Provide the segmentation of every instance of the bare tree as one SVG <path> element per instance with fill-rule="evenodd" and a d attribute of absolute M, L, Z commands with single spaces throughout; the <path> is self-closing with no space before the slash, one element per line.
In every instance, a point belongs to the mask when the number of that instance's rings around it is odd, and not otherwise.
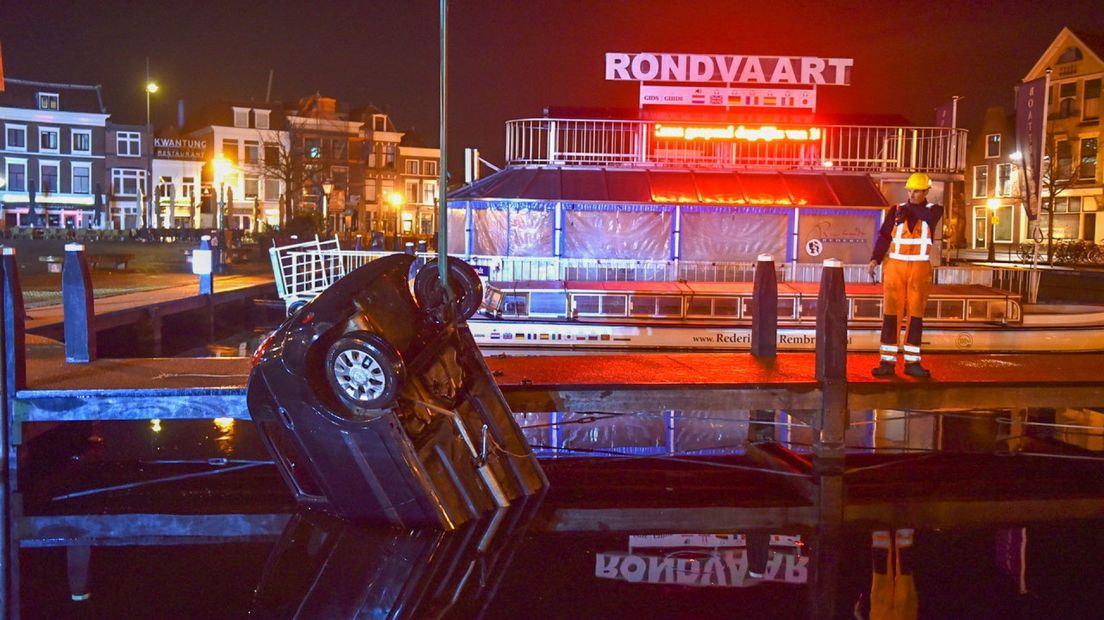
<path fill-rule="evenodd" d="M 1058 160 L 1058 141 L 1052 138 L 1047 140 L 1042 176 L 1042 186 L 1044 190 L 1039 210 L 1047 214 L 1047 252 L 1048 264 L 1054 265 L 1054 220 L 1056 199 L 1065 191 L 1076 185 L 1080 180 L 1083 165 L 1090 162 L 1083 156 L 1080 161 L 1075 161 L 1071 154 L 1068 167 Z"/>
<path fill-rule="evenodd" d="M 292 123 L 288 123 L 286 142 L 281 139 L 280 132 L 275 131 L 261 132 L 261 139 L 263 150 L 261 165 L 264 176 L 270 179 L 279 179 L 284 189 L 284 199 L 280 204 L 279 222 L 281 227 L 285 227 L 297 212 L 305 189 L 317 182 L 323 166 L 319 160 L 305 157 L 302 148 L 302 134 Z"/>

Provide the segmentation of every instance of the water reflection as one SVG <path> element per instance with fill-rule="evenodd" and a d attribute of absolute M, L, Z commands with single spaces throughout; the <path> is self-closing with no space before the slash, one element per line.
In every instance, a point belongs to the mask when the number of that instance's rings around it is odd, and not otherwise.
<path fill-rule="evenodd" d="M 1021 410 L 972 412 L 860 411 L 851 413 L 845 464 L 825 464 L 816 458 L 806 412 L 681 413 L 522 415 L 528 439 L 543 448 L 551 487 L 546 496 L 450 533 L 384 529 L 348 523 L 317 512 L 295 512 L 277 474 L 268 464 L 175 482 L 168 478 L 215 469 L 229 446 L 238 459 L 263 455 L 251 425 L 164 420 L 158 433 L 146 423 L 97 425 L 94 443 L 76 445 L 74 455 L 58 455 L 52 470 L 39 463 L 7 499 L 11 553 L 5 553 L 7 617 L 251 617 L 666 618 L 747 616 L 780 618 L 893 617 L 1099 617 L 1094 592 L 1104 577 L 1104 565 L 1094 560 L 1104 549 L 1104 467 L 1100 461 L 1102 416 L 1097 409 Z M 63 499 L 70 494 L 131 484 L 137 478 L 158 483 Z M 789 469 L 769 468 L 764 462 L 781 456 Z"/>

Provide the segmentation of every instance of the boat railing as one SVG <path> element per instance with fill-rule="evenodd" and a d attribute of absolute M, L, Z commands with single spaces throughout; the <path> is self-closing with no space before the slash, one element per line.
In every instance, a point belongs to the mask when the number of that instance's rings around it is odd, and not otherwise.
<path fill-rule="evenodd" d="M 481 269 L 490 281 L 677 281 L 700 282 L 749 282 L 754 280 L 756 263 L 747 261 L 706 261 L 607 259 L 550 257 L 520 257 L 469 255 L 460 257 Z M 311 298 L 345 274 L 370 261 L 393 253 L 384 251 L 341 250 L 335 240 L 313 241 L 270 249 L 279 295 L 287 301 Z M 935 284 L 971 284 L 988 286 L 1019 295 L 1025 303 L 1036 303 L 1040 271 L 1027 267 L 936 266 L 934 280 Z M 778 263 L 777 270 L 778 282 L 820 282 L 823 266 L 818 263 Z M 857 283 L 870 281 L 867 264 L 844 265 L 844 281 Z M 417 265 L 436 259 L 436 252 L 416 253 Z"/>

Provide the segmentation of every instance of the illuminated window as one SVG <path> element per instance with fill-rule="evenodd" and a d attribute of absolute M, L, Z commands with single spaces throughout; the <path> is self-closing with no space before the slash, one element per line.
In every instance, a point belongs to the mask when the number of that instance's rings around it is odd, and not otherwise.
<path fill-rule="evenodd" d="M 71 134 L 72 143 L 71 150 L 74 153 L 91 153 L 91 130 L 82 130 L 72 129 Z"/>
<path fill-rule="evenodd" d="M 406 202 L 409 204 L 415 204 L 419 203 L 419 185 L 417 180 L 405 180 L 405 186 Z"/>
<path fill-rule="evenodd" d="M 250 175 L 248 174 L 244 176 L 244 194 L 247 199 L 254 199 L 258 197 L 259 187 L 259 179 L 257 175 Z"/>
<path fill-rule="evenodd" d="M 322 154 L 321 149 L 321 140 L 318 138 L 304 138 L 304 152 L 307 157 L 313 159 L 321 158 Z"/>
<path fill-rule="evenodd" d="M 49 152 L 59 152 L 59 130 L 56 128 L 39 128 L 39 150 Z"/>
<path fill-rule="evenodd" d="M 234 127 L 244 128 L 249 126 L 248 124 L 249 110 L 242 108 L 233 108 L 234 123 Z"/>
<path fill-rule="evenodd" d="M 45 110 L 59 110 L 59 95 L 55 93 L 38 93 L 36 98 L 38 109 Z"/>
<path fill-rule="evenodd" d="M 112 170 L 112 194 L 116 196 L 137 196 L 140 190 L 144 191 L 146 175 L 145 170 L 117 168 Z"/>
<path fill-rule="evenodd" d="M 424 204 L 436 204 L 437 198 L 437 180 L 424 180 L 422 183 L 422 193 L 423 197 L 421 202 Z"/>
<path fill-rule="evenodd" d="M 238 140 L 234 139 L 222 139 L 222 148 L 223 156 L 232 162 L 239 162 L 239 151 Z"/>
<path fill-rule="evenodd" d="M 137 132 L 118 131 L 116 135 L 117 151 L 117 155 L 121 157 L 141 157 L 141 134 Z"/>
<path fill-rule="evenodd" d="M 1090 183 L 1094 182 L 1096 177 L 1098 146 L 1098 140 L 1095 136 L 1091 138 L 1081 138 L 1081 145 L 1079 175 L 1079 180 Z"/>
<path fill-rule="evenodd" d="M 1004 197 L 1009 197 L 1013 195 L 1015 182 L 1013 165 L 1009 163 L 996 165 L 996 183 L 995 192 L 997 196 Z"/>
<path fill-rule="evenodd" d="M 1001 145 L 1001 134 L 990 134 L 986 136 L 986 158 L 993 158 L 1000 157 Z"/>
<path fill-rule="evenodd" d="M 972 198 L 985 198 L 987 195 L 988 169 L 988 165 L 974 166 L 973 177 L 973 183 Z"/>
<path fill-rule="evenodd" d="M 255 127 L 258 129 L 268 129 L 270 126 L 270 110 L 261 110 L 255 109 L 254 112 Z"/>
<path fill-rule="evenodd" d="M 12 125 L 8 124 L 5 132 L 6 140 L 6 145 L 7 150 L 25 151 L 27 146 L 26 141 L 26 127 L 21 125 Z"/>
<path fill-rule="evenodd" d="M 181 193 L 181 197 L 189 201 L 189 203 L 195 192 L 195 177 L 183 177 L 182 180 Z"/>
<path fill-rule="evenodd" d="M 428 176 L 438 176 L 438 162 L 431 160 L 427 160 L 422 162 L 422 174 Z"/>
<path fill-rule="evenodd" d="M 365 180 L 365 200 L 373 202 L 377 201 L 377 180 L 373 178 L 369 178 Z"/>
<path fill-rule="evenodd" d="M 1083 120 L 1096 120 L 1100 118 L 1101 85 L 1102 81 L 1100 77 L 1095 79 L 1086 80 L 1085 85 L 1083 98 L 1082 115 Z"/>
<path fill-rule="evenodd" d="M 415 175 L 419 174 L 420 169 L 418 160 L 412 159 L 408 159 L 405 163 L 405 169 L 407 174 L 411 174 Z"/>

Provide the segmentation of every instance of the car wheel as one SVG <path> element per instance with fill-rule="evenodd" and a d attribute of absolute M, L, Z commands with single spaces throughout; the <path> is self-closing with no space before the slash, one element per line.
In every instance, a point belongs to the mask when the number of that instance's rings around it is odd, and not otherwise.
<path fill-rule="evenodd" d="M 478 310 L 483 298 L 483 287 L 479 276 L 469 264 L 455 257 L 448 257 L 448 280 L 450 288 L 455 296 L 454 308 L 458 317 L 466 320 Z M 444 300 L 444 292 L 439 284 L 439 270 L 437 260 L 433 260 L 421 268 L 415 276 L 414 287 L 414 297 L 421 308 L 432 309 L 442 307 Z"/>
<path fill-rule="evenodd" d="M 393 404 L 401 387 L 404 374 L 404 366 L 400 355 L 385 339 L 375 334 L 360 332 L 347 335 L 337 340 L 328 350 L 325 363 L 326 377 L 331 387 L 341 403 L 355 414 L 360 409 L 383 409 Z"/>

